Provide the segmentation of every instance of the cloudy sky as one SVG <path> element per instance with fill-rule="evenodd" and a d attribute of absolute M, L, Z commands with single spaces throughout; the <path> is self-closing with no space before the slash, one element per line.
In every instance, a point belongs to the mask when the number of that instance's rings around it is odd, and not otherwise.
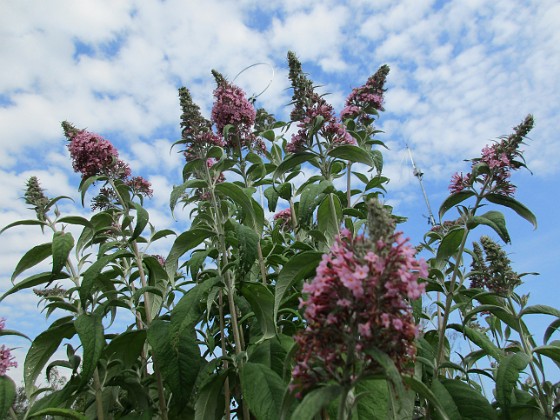
<path fill-rule="evenodd" d="M 0 0 L 0 226 L 33 216 L 21 199 L 26 178 L 37 175 L 50 196 L 65 195 L 76 198 L 79 176 L 73 173 L 60 126 L 63 119 L 103 135 L 114 143 L 135 174 L 149 178 L 156 192 L 149 205 L 151 220 L 159 228 L 182 226 L 169 217 L 168 198 L 172 185 L 180 182 L 182 159 L 169 147 L 179 136 L 178 86 L 187 86 L 205 113 L 209 116 L 214 85 L 210 70 L 215 68 L 231 79 L 250 64 L 268 63 L 245 71 L 235 81 L 250 94 L 261 92 L 275 73 L 269 88 L 258 99 L 258 103 L 282 119 L 288 115 L 287 50 L 295 51 L 315 82 L 331 95 L 327 98 L 339 110 L 351 88 L 362 84 L 382 63 L 391 65 L 384 113 L 380 119 L 381 137 L 392 149 L 385 153 L 386 175 L 392 179 L 387 200 L 396 206 L 396 213 L 410 217 L 402 229 L 418 243 L 428 227 L 424 202 L 416 179 L 412 175 L 405 144 L 412 148 L 417 165 L 425 172 L 425 186 L 434 211 L 447 194 L 448 180 L 454 172 L 468 169 L 464 159 L 477 156 L 482 147 L 497 137 L 508 133 L 531 112 L 537 123 L 525 152 L 532 173 L 516 173 L 513 180 L 519 187 L 517 198 L 533 209 L 539 220 L 538 230 L 506 211 L 513 244 L 507 248 L 518 272 L 538 271 L 542 275 L 528 279 L 522 290 L 531 293 L 531 302 L 557 305 L 558 278 L 553 265 L 559 260 L 557 215 L 558 177 L 560 170 L 560 4 L 555 0 L 457 0 L 447 1 L 417 0 L 279 1 L 231 0 L 108 1 L 102 0 L 63 1 Z M 50 240 L 35 230 L 22 228 L 4 233 L 0 241 L 0 291 L 7 290 L 14 266 L 28 248 Z M 34 335 L 44 321 L 33 296 L 22 294 L 0 302 L 0 317 L 8 317 L 8 326 Z M 61 205 L 62 211 L 85 215 L 87 211 L 69 202 Z M 9 345 L 25 347 L 25 342 L 10 340 Z"/>

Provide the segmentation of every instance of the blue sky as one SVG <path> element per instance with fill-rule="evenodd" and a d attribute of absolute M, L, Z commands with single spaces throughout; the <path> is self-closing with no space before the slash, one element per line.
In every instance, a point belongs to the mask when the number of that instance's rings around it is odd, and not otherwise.
<path fill-rule="evenodd" d="M 134 173 L 150 179 L 156 193 L 148 205 L 153 223 L 159 228 L 182 228 L 188 213 L 179 213 L 179 223 L 169 217 L 168 200 L 172 185 L 180 182 L 182 159 L 169 146 L 180 136 L 177 88 L 185 84 L 208 116 L 214 85 L 210 70 L 214 68 L 231 78 L 248 65 L 263 61 L 272 65 L 276 74 L 270 87 L 257 101 L 280 118 L 287 118 L 290 95 L 285 56 L 288 50 L 296 52 L 313 80 L 331 94 L 328 98 L 339 111 L 347 94 L 384 63 L 391 65 L 384 112 L 378 126 L 386 132 L 378 137 L 391 148 L 385 154 L 385 175 L 391 178 L 387 200 L 394 205 L 397 213 L 410 217 L 402 229 L 418 243 L 427 228 L 425 204 L 409 163 L 404 143 L 411 145 L 417 165 L 425 172 L 425 184 L 434 212 L 447 194 L 447 186 L 452 173 L 469 168 L 464 159 L 477 156 L 482 147 L 498 136 L 507 134 L 531 112 L 537 123 L 525 152 L 530 172 L 515 173 L 513 180 L 519 187 L 517 198 L 529 206 L 538 217 L 539 227 L 535 232 L 527 222 L 506 211 L 513 244 L 507 247 L 517 271 L 540 271 L 541 276 L 528 279 L 522 290 L 531 293 L 533 303 L 557 304 L 560 283 L 554 269 L 560 255 L 557 244 L 560 230 L 556 222 L 560 152 L 560 25 L 560 4 L 554 0 L 439 1 L 423 0 L 274 1 L 236 0 L 115 2 L 102 0 L 32 2 L 28 0 L 3 0 L 0 18 L 0 143 L 0 226 L 32 216 L 21 199 L 26 178 L 37 174 L 50 196 L 65 195 L 77 198 L 78 175 L 73 173 L 60 126 L 62 119 L 104 135 L 118 147 L 122 158 L 130 163 Z M 14 265 L 30 246 L 49 241 L 36 230 L 23 228 L 6 232 L 0 240 L 0 291 L 7 290 Z M 34 335 L 44 320 L 33 295 L 25 294 L 8 298 L 0 304 L 0 316 L 8 318 L 8 326 Z M 270 68 L 262 66 L 244 74 L 238 82 L 250 94 L 260 91 L 270 78 Z M 82 208 L 65 202 L 61 211 L 85 215 Z M 547 325 L 535 321 L 538 341 Z M 25 346 L 23 341 L 9 341 L 10 345 Z"/>

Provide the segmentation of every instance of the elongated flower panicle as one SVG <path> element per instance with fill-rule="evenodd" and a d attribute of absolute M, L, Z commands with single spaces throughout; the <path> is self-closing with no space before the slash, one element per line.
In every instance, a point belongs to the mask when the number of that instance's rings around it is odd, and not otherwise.
<path fill-rule="evenodd" d="M 3 345 L 0 348 L 0 376 L 5 376 L 7 370 L 13 367 L 17 367 L 18 365 L 16 361 L 15 362 L 15 357 L 11 355 L 11 350 Z M 0 331 L 5 328 L 5 319 L 1 317 L 0 322 Z"/>
<path fill-rule="evenodd" d="M 251 103 L 246 97 L 245 92 L 237 86 L 229 82 L 218 72 L 214 70 L 212 72 L 218 85 L 214 92 L 215 101 L 212 109 L 211 118 L 217 129 L 218 135 L 224 135 L 224 140 L 227 147 L 235 149 L 245 147 L 261 153 L 266 149 L 264 143 L 254 135 L 252 130 L 256 120 L 257 111 Z M 232 125 L 232 129 L 225 135 L 224 130 L 227 125 Z"/>
<path fill-rule="evenodd" d="M 301 64 L 293 52 L 288 52 L 288 62 L 290 70 L 289 75 L 292 85 L 293 91 L 292 102 L 294 107 L 291 113 L 291 120 L 298 122 L 298 132 L 293 135 L 286 148 L 288 152 L 295 153 L 302 150 L 306 147 L 312 146 L 314 132 L 321 134 L 327 141 L 329 148 L 333 148 L 339 145 L 345 144 L 356 145 L 355 139 L 347 132 L 346 128 L 335 115 L 333 107 L 327 103 L 325 99 L 315 92 L 312 83 L 302 71 Z"/>
<path fill-rule="evenodd" d="M 39 183 L 38 177 L 32 176 L 28 180 L 26 184 L 27 188 L 24 195 L 25 202 L 33 207 L 39 220 L 44 220 L 49 202 L 48 198 L 45 194 Z"/>
<path fill-rule="evenodd" d="M 415 356 L 416 350 L 414 343 L 418 330 L 413 317 L 409 299 L 418 299 L 425 290 L 424 284 L 418 282 L 418 278 L 428 275 L 425 261 L 415 259 L 416 251 L 399 232 L 377 238 L 355 237 L 347 230 L 343 230 L 329 252 L 324 255 L 317 269 L 315 279 L 303 286 L 303 293 L 308 296 L 301 303 L 308 326 L 294 338 L 300 349 L 296 354 L 296 361 L 292 376 L 291 390 L 299 397 L 317 384 L 332 380 L 344 386 L 353 385 L 362 375 L 378 372 L 380 367 L 373 357 L 366 353 L 368 349 L 378 349 L 389 355 L 399 370 L 405 371 Z"/>
<path fill-rule="evenodd" d="M 386 65 L 382 65 L 375 74 L 371 76 L 363 86 L 354 89 L 348 97 L 346 101 L 345 107 L 341 112 L 341 118 L 344 120 L 348 118 L 352 119 L 356 119 L 365 124 L 370 124 L 373 120 L 372 115 L 379 111 L 383 111 L 383 96 L 385 91 L 384 87 L 390 68 Z"/>
<path fill-rule="evenodd" d="M 480 158 L 472 159 L 472 169 L 471 173 L 465 175 L 457 173 L 453 175 L 449 187 L 450 193 L 458 193 L 466 189 L 472 189 L 475 183 L 479 183 L 486 186 L 486 192 L 498 194 L 510 197 L 514 195 L 516 188 L 510 181 L 511 171 L 526 167 L 523 157 L 523 152 L 519 148 L 523 141 L 534 125 L 534 120 L 532 115 L 528 115 L 522 123 L 514 128 L 514 133 L 507 137 L 503 138 L 498 142 L 485 146 L 482 150 Z M 487 168 L 482 170 L 482 165 Z"/>
<path fill-rule="evenodd" d="M 510 260 L 503 249 L 497 243 L 487 236 L 482 236 L 480 240 L 480 246 L 477 242 L 473 243 L 473 250 L 474 256 L 471 265 L 472 270 L 471 277 L 471 288 L 484 288 L 495 293 L 505 296 L 510 295 L 515 287 L 519 286 L 521 282 L 519 275 L 512 270 Z"/>
<path fill-rule="evenodd" d="M 281 228 L 285 230 L 292 228 L 292 215 L 290 207 L 285 209 L 278 212 L 274 215 L 273 219 L 279 223 Z"/>

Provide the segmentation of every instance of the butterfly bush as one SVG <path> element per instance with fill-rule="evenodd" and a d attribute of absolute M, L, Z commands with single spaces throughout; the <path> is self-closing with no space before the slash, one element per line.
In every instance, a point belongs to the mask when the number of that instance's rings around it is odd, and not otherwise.
<path fill-rule="evenodd" d="M 380 371 L 380 366 L 366 350 L 375 349 L 383 351 L 392 359 L 400 371 L 406 371 L 414 359 L 416 352 L 414 341 L 419 331 L 412 314 L 410 300 L 419 298 L 425 290 L 425 286 L 417 280 L 428 275 L 425 261 L 415 259 L 416 251 L 400 233 L 382 228 L 370 230 L 369 238 L 363 235 L 354 237 L 350 231 L 343 230 L 328 253 L 324 254 L 312 281 L 304 285 L 303 292 L 307 297 L 299 303 L 308 326 L 294 338 L 300 349 L 296 355 L 290 388 L 299 398 L 306 391 L 322 383 L 334 381 L 344 386 L 351 386 L 364 375 Z"/>
<path fill-rule="evenodd" d="M 523 151 L 519 149 L 524 139 L 533 127 L 534 123 L 533 117 L 529 114 L 521 124 L 514 128 L 514 133 L 491 145 L 487 145 L 482 149 L 481 157 L 472 160 L 472 172 L 467 174 L 455 173 L 452 177 L 449 187 L 450 193 L 458 193 L 466 189 L 472 189 L 476 181 L 485 186 L 486 192 L 499 194 L 510 197 L 514 195 L 516 188 L 510 181 L 511 171 L 516 170 L 526 166 L 523 157 Z M 476 176 L 482 173 L 481 177 Z"/>

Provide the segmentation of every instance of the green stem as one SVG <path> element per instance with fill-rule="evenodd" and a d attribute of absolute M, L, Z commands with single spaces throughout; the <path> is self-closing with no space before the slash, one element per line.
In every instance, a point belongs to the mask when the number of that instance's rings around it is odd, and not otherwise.
<path fill-rule="evenodd" d="M 539 405 L 546 418 L 553 418 L 553 416 L 549 409 L 549 405 L 547 402 L 546 393 L 543 389 L 537 372 L 533 363 L 533 353 L 530 345 L 527 341 L 525 334 L 526 328 L 525 324 L 521 320 L 520 315 L 516 313 L 514 304 L 510 295 L 506 297 L 512 314 L 514 314 L 519 330 L 520 342 L 524 352 L 529 358 L 529 366 L 537 392 Z"/>
<path fill-rule="evenodd" d="M 445 335 L 455 291 L 456 282 L 461 264 L 462 257 L 470 229 L 466 225 L 464 229 L 464 234 L 456 255 L 457 256 L 454 269 L 451 277 L 449 289 L 445 295 L 446 300 L 442 318 L 438 333 L 438 346 L 436 356 L 436 373 L 443 361 L 444 351 L 444 343 Z M 487 188 L 492 183 L 492 177 L 488 177 L 482 187 L 479 194 L 477 196 L 471 215 L 474 216 L 483 198 Z M 464 280 L 463 278 L 457 288 L 459 288 L 463 285 Z M 442 286 L 445 287 L 444 281 Z"/>
<path fill-rule="evenodd" d="M 98 369 L 96 368 L 93 375 L 95 391 L 95 397 L 97 413 L 97 419 L 100 420 L 104 420 L 104 411 L 102 393 L 101 385 L 99 376 Z"/>
<path fill-rule="evenodd" d="M 341 395 L 339 404 L 338 408 L 337 419 L 340 420 L 345 420 L 349 418 L 348 414 L 347 403 L 348 395 L 350 391 L 350 387 L 344 387 Z"/>

